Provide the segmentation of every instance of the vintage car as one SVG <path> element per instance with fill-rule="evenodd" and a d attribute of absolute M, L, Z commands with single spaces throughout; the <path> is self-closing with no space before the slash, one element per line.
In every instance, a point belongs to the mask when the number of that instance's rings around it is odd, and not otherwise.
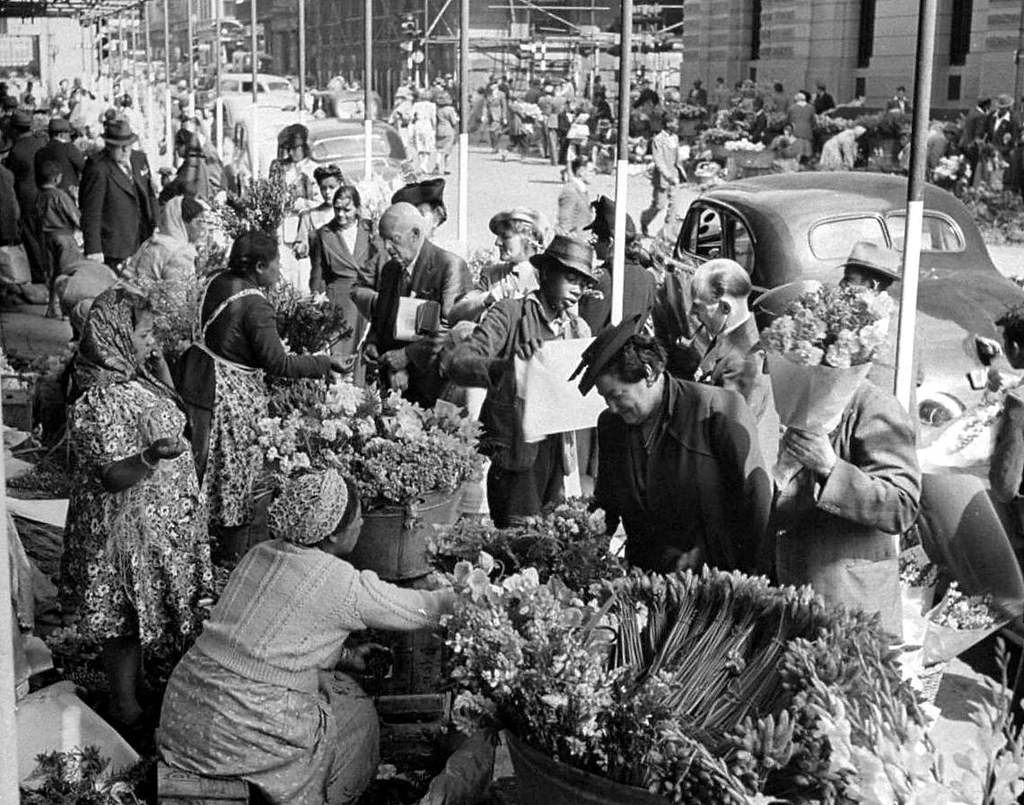
<path fill-rule="evenodd" d="M 871 173 L 835 173 L 803 172 L 768 176 L 727 183 L 708 190 L 691 204 L 682 222 L 675 250 L 676 259 L 693 265 L 716 257 L 732 258 L 749 270 L 757 294 L 802 279 L 835 284 L 842 276 L 841 266 L 856 241 L 870 241 L 898 250 L 902 248 L 905 227 L 907 183 L 905 178 Z M 922 422 L 932 421 L 929 400 L 954 398 L 969 406 L 980 395 L 968 382 L 967 373 L 982 366 L 974 337 L 1000 338 L 993 321 L 1011 304 L 1024 302 L 1024 291 L 996 270 L 977 226 L 958 198 L 930 184 L 926 188 L 916 335 L 922 380 L 917 396 Z M 899 300 L 899 282 L 889 290 Z"/>

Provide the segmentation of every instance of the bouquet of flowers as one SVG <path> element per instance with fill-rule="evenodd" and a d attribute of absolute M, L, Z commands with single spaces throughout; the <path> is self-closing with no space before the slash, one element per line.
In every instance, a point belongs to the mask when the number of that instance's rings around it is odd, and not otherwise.
<path fill-rule="evenodd" d="M 313 354 L 328 351 L 335 344 L 352 334 L 352 328 L 346 320 L 342 309 L 328 299 L 324 293 L 303 297 L 291 283 L 282 283 L 273 298 L 277 314 L 277 328 L 283 342 L 290 351 L 299 354 Z"/>
<path fill-rule="evenodd" d="M 737 130 L 729 130 L 717 127 L 713 127 L 705 130 L 701 135 L 702 142 L 708 146 L 715 145 L 723 145 L 731 141 L 740 139 L 742 133 Z"/>
<path fill-rule="evenodd" d="M 368 509 L 389 505 L 406 506 L 432 491 L 452 492 L 480 469 L 482 461 L 476 450 L 479 426 L 456 406 L 443 402 L 425 410 L 393 393 L 383 400 L 374 392 L 340 380 L 328 389 L 322 400 L 279 416 L 266 417 L 257 424 L 258 440 L 270 469 L 282 477 L 314 468 L 335 467 L 355 480 L 364 506 Z"/>
<path fill-rule="evenodd" d="M 866 376 L 872 362 L 887 345 L 888 320 L 894 308 L 893 300 L 885 293 L 875 294 L 858 287 L 822 287 L 799 295 L 761 336 L 767 352 L 776 406 L 783 426 L 826 433 L 834 429 L 860 381 Z"/>
<path fill-rule="evenodd" d="M 707 110 L 703 107 L 687 103 L 681 103 L 675 108 L 679 118 L 684 119 L 698 119 L 704 117 Z"/>
<path fill-rule="evenodd" d="M 155 314 L 154 334 L 165 355 L 170 362 L 179 357 L 193 342 L 198 335 L 200 310 L 206 281 L 197 275 L 180 280 L 160 280 L 147 285 L 146 289 Z"/>
<path fill-rule="evenodd" d="M 258 178 L 249 180 L 241 196 L 228 195 L 223 203 L 215 203 L 213 207 L 214 216 L 225 233 L 232 240 L 247 231 L 257 230 L 276 237 L 286 214 L 289 203 L 289 193 L 280 179 Z"/>
<path fill-rule="evenodd" d="M 724 143 L 724 150 L 731 152 L 741 151 L 752 152 L 758 152 L 763 151 L 765 147 L 763 143 L 753 143 L 745 137 L 737 140 L 731 140 Z"/>
<path fill-rule="evenodd" d="M 922 650 L 922 661 L 925 666 L 949 661 L 1009 622 L 1010 617 L 996 608 L 990 595 L 965 596 L 959 589 L 957 582 L 952 581 L 942 601 L 926 615 L 926 629 Z"/>
<path fill-rule="evenodd" d="M 590 511 L 589 500 L 574 497 L 521 526 L 499 529 L 491 525 L 463 519 L 451 526 L 439 531 L 427 542 L 433 563 L 443 571 L 452 572 L 457 562 L 476 559 L 482 551 L 493 557 L 496 564 L 506 573 L 518 572 L 527 567 L 535 568 L 543 582 L 556 575 L 572 589 L 583 590 L 597 579 L 618 577 L 623 574 L 622 563 L 609 552 L 610 537 L 606 533 L 603 510 Z"/>

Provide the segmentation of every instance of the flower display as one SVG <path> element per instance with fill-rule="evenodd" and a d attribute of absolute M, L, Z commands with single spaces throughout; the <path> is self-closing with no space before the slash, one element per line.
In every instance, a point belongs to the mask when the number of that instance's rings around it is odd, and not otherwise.
<path fill-rule="evenodd" d="M 740 139 L 727 141 L 723 144 L 724 150 L 732 152 L 739 151 L 758 152 L 763 151 L 766 146 L 762 143 L 754 143 L 744 137 Z"/>
<path fill-rule="evenodd" d="M 222 229 L 229 239 L 233 240 L 246 231 L 257 230 L 276 237 L 289 205 L 289 192 L 280 178 L 258 178 L 249 180 L 240 196 L 228 195 L 223 203 L 215 203 L 212 212 L 214 223 Z"/>
<path fill-rule="evenodd" d="M 868 363 L 880 356 L 887 345 L 888 319 L 895 307 L 893 300 L 886 293 L 876 294 L 859 287 L 823 287 L 806 292 L 792 302 L 784 315 L 777 318 L 762 334 L 762 342 L 768 351 L 782 355 L 795 364 L 809 366 L 823 365 L 838 368 L 847 368 Z"/>
<path fill-rule="evenodd" d="M 493 580 L 497 564 L 485 553 L 480 563 L 459 562 L 453 575 L 462 593 L 446 626 L 459 691 L 454 712 L 463 730 L 498 722 L 535 749 L 565 763 L 682 803 L 746 803 L 751 801 L 892 802 L 858 797 L 858 775 L 868 768 L 893 771 L 893 758 L 878 753 L 878 736 L 885 736 L 901 751 L 928 745 L 921 728 L 924 720 L 913 692 L 901 679 L 895 656 L 872 616 L 830 607 L 808 589 L 774 588 L 764 579 L 712 571 L 663 576 L 638 574 L 592 585 L 589 592 L 571 589 L 556 575 L 543 582 L 534 568 Z M 852 772 L 833 746 L 855 750 L 862 765 Z M 922 780 L 939 782 L 930 760 L 914 766 Z"/>
<path fill-rule="evenodd" d="M 613 578 L 624 574 L 622 563 L 610 553 L 603 510 L 591 511 L 589 501 L 582 498 L 573 498 L 553 508 L 523 525 L 499 529 L 488 523 L 465 520 L 439 531 L 428 544 L 434 563 L 441 570 L 452 572 L 458 562 L 475 560 L 482 552 L 492 557 L 505 573 L 517 572 L 527 567 L 536 569 L 542 582 L 556 575 L 572 589 L 584 589 L 596 578 Z"/>
<path fill-rule="evenodd" d="M 275 289 L 271 299 L 275 307 L 278 332 L 289 351 L 298 354 L 314 354 L 328 351 L 335 344 L 351 335 L 352 328 L 345 318 L 343 309 L 329 300 L 326 294 L 322 293 L 310 296 L 302 295 L 291 283 L 281 282 Z"/>
<path fill-rule="evenodd" d="M 931 616 L 932 621 L 940 625 L 959 630 L 968 630 L 988 628 L 1004 618 L 993 606 L 991 596 L 966 596 L 959 590 L 957 582 L 953 580 L 950 584 L 944 599 Z"/>
<path fill-rule="evenodd" d="M 284 477 L 313 468 L 335 467 L 355 480 L 364 506 L 370 509 L 388 505 L 408 505 L 431 491 L 454 492 L 466 479 L 478 473 L 482 462 L 476 450 L 479 426 L 456 406 L 440 400 L 432 409 L 424 409 L 392 393 L 383 400 L 373 391 L 357 387 L 347 381 L 337 381 L 320 396 L 314 396 L 303 406 L 281 409 L 281 415 L 264 418 L 257 423 L 258 441 L 270 470 Z"/>

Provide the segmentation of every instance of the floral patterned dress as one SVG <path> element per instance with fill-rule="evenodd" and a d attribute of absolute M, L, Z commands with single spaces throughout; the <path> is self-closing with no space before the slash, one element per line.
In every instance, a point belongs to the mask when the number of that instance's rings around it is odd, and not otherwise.
<path fill-rule="evenodd" d="M 171 399 L 141 382 L 134 380 L 93 386 L 74 405 L 70 415 L 70 438 L 76 461 L 76 478 L 69 508 L 62 573 L 62 597 L 79 612 L 83 631 L 99 641 L 137 633 L 143 645 L 196 635 L 200 623 L 198 601 L 211 593 L 213 580 L 208 537 L 205 499 L 200 493 L 191 450 L 171 460 L 161 460 L 156 470 L 128 489 L 114 493 L 106 491 L 99 480 L 102 466 L 136 454 L 158 437 L 180 437 L 187 418 Z"/>

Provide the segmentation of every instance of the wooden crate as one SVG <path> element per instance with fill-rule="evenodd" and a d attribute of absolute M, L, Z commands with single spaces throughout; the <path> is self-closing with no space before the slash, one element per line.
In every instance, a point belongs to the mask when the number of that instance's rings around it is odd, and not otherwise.
<path fill-rule="evenodd" d="M 25 385 L 25 381 L 14 376 L 4 375 L 0 382 L 0 393 L 2 391 L 3 423 L 9 427 L 28 432 L 32 431 L 33 419 L 34 382 L 30 381 Z M 23 381 L 14 385 L 19 380 Z"/>
<path fill-rule="evenodd" d="M 159 761 L 157 770 L 158 780 L 158 804 L 163 805 L 227 805 L 232 802 L 241 805 L 249 805 L 249 788 L 247 783 L 239 779 L 209 778 L 172 768 Z"/>
<path fill-rule="evenodd" d="M 451 700 L 449 695 L 432 694 L 423 695 L 381 696 L 374 701 L 380 721 L 380 745 L 381 761 L 405 768 L 436 770 L 442 767 L 449 753 L 450 724 L 449 713 Z"/>

